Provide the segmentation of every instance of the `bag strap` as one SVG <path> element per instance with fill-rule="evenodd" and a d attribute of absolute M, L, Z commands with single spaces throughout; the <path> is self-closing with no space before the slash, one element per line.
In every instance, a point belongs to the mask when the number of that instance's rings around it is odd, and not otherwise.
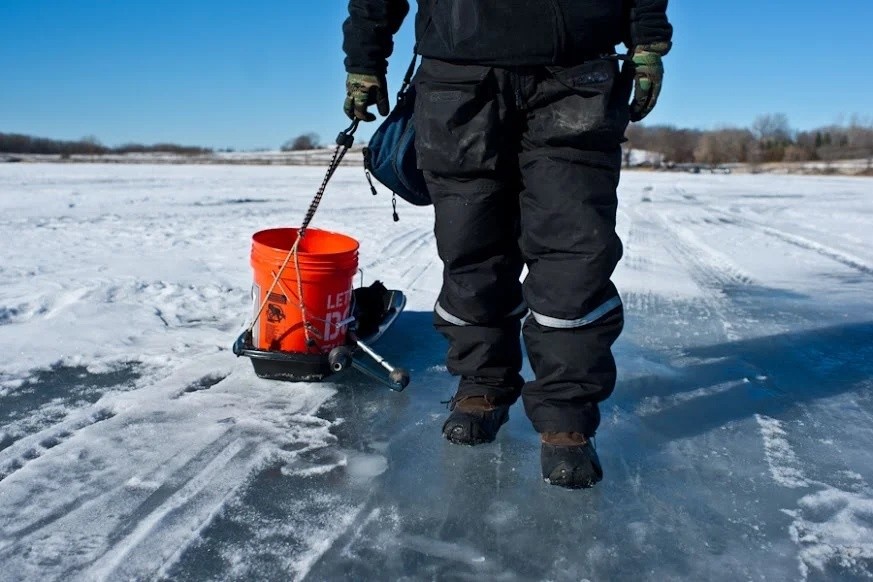
<path fill-rule="evenodd" d="M 400 102 L 404 97 L 407 90 L 412 82 L 412 78 L 415 72 L 418 59 L 419 56 L 415 48 L 413 52 L 413 57 L 408 67 L 404 77 L 403 83 L 397 95 L 397 101 Z"/>
<path fill-rule="evenodd" d="M 404 77 L 403 83 L 397 97 L 398 101 L 402 99 L 412 82 L 416 67 L 419 55 L 418 47 L 419 47 L 420 40 L 424 38 L 428 32 L 433 22 L 433 13 L 440 0 L 434 0 L 431 5 L 430 10 L 430 14 L 424 28 L 420 38 L 416 40 L 413 49 L 413 56 Z"/>

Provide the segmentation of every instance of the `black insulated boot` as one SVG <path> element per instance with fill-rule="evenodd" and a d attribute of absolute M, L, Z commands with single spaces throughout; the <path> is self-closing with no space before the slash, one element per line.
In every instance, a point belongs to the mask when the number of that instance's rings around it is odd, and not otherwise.
<path fill-rule="evenodd" d="M 493 442 L 500 428 L 508 419 L 509 405 L 497 405 L 489 398 L 485 396 L 474 396 L 451 401 L 451 413 L 441 429 L 445 438 L 455 444 L 471 446 Z"/>
<path fill-rule="evenodd" d="M 602 480 L 603 472 L 598 456 L 590 440 L 578 433 L 560 432 L 562 433 L 542 433 L 541 458 L 543 479 L 548 483 L 571 489 L 591 488 L 598 482 Z"/>

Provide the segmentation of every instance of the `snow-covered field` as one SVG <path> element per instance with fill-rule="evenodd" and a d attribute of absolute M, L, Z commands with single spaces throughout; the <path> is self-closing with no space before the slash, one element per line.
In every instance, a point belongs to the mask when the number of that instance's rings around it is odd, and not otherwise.
<path fill-rule="evenodd" d="M 540 480 L 538 440 L 518 406 L 495 444 L 471 449 L 451 446 L 439 437 L 445 406 L 455 387 L 442 364 L 445 345 L 430 326 L 430 310 L 439 286 L 440 268 L 431 233 L 431 210 L 401 207 L 401 223 L 392 223 L 389 196 L 371 197 L 359 169 L 339 170 L 315 223 L 359 237 L 365 281 L 380 279 L 410 294 L 409 310 L 379 345 L 385 356 L 412 369 L 413 385 L 396 395 L 352 373 L 335 383 L 295 385 L 262 381 L 228 349 L 250 311 L 249 235 L 262 228 L 298 223 L 322 177 L 321 168 L 197 166 L 7 164 L 0 169 L 0 580 L 252 580 L 325 579 L 628 580 L 864 580 L 873 572 L 873 179 L 625 174 L 619 223 L 627 254 L 616 277 L 625 299 L 629 324 L 616 349 L 621 372 L 615 396 L 606 403 L 598 444 L 607 479 L 594 490 L 574 493 L 548 486 Z"/>

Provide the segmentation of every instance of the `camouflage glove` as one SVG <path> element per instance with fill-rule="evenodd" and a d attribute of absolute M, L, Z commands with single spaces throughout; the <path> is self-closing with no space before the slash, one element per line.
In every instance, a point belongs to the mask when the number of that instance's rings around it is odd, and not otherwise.
<path fill-rule="evenodd" d="M 670 51 L 670 43 L 656 43 L 651 45 L 642 45 L 635 48 L 632 59 L 635 69 L 635 85 L 633 98 L 631 104 L 631 121 L 637 122 L 643 119 L 655 108 L 662 86 L 664 71 L 662 57 Z"/>
<path fill-rule="evenodd" d="M 390 108 L 387 93 L 387 84 L 384 76 L 378 76 L 366 74 L 349 73 L 346 82 L 347 94 L 344 106 L 345 113 L 351 120 L 358 119 L 369 122 L 375 120 L 376 116 L 366 110 L 369 106 L 375 104 L 382 117 L 388 115 Z"/>

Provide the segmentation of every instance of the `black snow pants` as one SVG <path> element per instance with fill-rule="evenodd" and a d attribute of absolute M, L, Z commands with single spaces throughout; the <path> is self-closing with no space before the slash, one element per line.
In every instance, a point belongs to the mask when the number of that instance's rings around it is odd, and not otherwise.
<path fill-rule="evenodd" d="M 435 309 L 435 326 L 449 340 L 448 371 L 462 378 L 455 398 L 486 395 L 501 403 L 513 403 L 522 395 L 526 411 L 537 432 L 578 432 L 592 437 L 601 421 L 598 403 L 609 397 L 615 386 L 616 369 L 611 347 L 621 332 L 623 321 L 622 301 L 610 279 L 623 251 L 615 227 L 622 140 L 628 121 L 631 80 L 614 59 L 599 58 L 571 67 L 498 68 L 425 59 L 416 75 L 416 144 L 419 166 L 424 172 L 435 207 L 435 233 L 439 254 L 444 264 L 444 281 Z M 525 315 L 523 334 L 535 380 L 524 384 L 520 374 L 522 363 L 520 332 Z M 523 284 L 519 282 L 525 264 L 529 270 Z"/>

